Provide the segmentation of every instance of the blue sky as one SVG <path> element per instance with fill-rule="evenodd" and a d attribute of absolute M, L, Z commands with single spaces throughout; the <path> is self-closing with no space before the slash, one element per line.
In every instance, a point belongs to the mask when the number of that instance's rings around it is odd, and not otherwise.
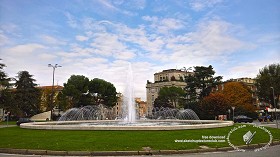
<path fill-rule="evenodd" d="M 153 81 L 153 74 L 165 69 L 212 65 L 217 75 L 223 76 L 225 80 L 232 78 L 247 77 L 255 78 L 259 69 L 267 65 L 280 62 L 280 0 L 275 0 L 70 0 L 0 0 L 0 57 L 6 66 L 5 71 L 10 77 L 15 77 L 18 71 L 26 70 L 30 72 L 40 85 L 52 85 L 52 69 L 46 66 L 50 63 L 63 65 L 56 70 L 55 84 L 63 85 L 72 74 L 84 75 L 91 79 L 96 78 L 101 78 L 113 83 L 119 92 L 123 92 L 126 84 L 126 75 L 128 67 L 128 62 L 131 62 L 134 73 L 135 91 L 135 96 L 146 99 L 145 85 L 147 80 Z"/>

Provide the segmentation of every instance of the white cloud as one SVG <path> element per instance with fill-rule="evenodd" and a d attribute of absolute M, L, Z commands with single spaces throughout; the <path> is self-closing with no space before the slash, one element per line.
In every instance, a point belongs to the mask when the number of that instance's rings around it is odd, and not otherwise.
<path fill-rule="evenodd" d="M 114 54 L 115 58 L 117 59 L 128 60 L 134 58 L 136 56 L 134 52 L 124 51 L 126 52 L 121 52 Z"/>
<path fill-rule="evenodd" d="M 87 41 L 89 38 L 85 36 L 79 35 L 77 35 L 76 38 L 76 40 L 81 41 Z"/>
<path fill-rule="evenodd" d="M 4 52 L 16 55 L 16 56 L 20 56 L 31 55 L 33 53 L 38 53 L 38 50 L 47 48 L 43 45 L 34 43 L 29 43 L 31 44 L 27 44 L 19 45 L 9 48 L 5 50 L 4 51 Z"/>
<path fill-rule="evenodd" d="M 49 35 L 41 35 L 40 37 L 43 41 L 45 43 L 53 45 L 64 45 L 67 43 L 61 40 L 57 39 L 56 38 Z"/>
<path fill-rule="evenodd" d="M 57 56 L 50 53 L 43 53 L 38 55 L 41 61 L 42 60 L 51 61 L 56 59 L 57 57 Z"/>
<path fill-rule="evenodd" d="M 8 43 L 9 43 L 9 41 L 8 37 L 1 33 L 0 34 L 0 46 L 2 46 Z"/>
<path fill-rule="evenodd" d="M 222 0 L 192 0 L 190 3 L 191 8 L 196 11 L 201 11 L 207 8 L 211 8 L 220 3 L 224 1 Z"/>
<path fill-rule="evenodd" d="M 20 29 L 21 28 L 17 25 L 13 23 L 8 23 L 4 24 L 1 24 L 0 26 L 0 30 L 3 34 L 4 33 L 8 35 L 11 35 L 17 37 L 21 37 L 20 32 L 19 34 Z"/>
<path fill-rule="evenodd" d="M 184 28 L 186 24 L 183 20 L 172 18 L 160 18 L 153 16 L 143 16 L 142 19 L 147 21 L 151 22 L 151 23 L 150 27 L 154 29 L 156 32 L 166 34 L 170 33 L 170 31 L 178 30 Z"/>
<path fill-rule="evenodd" d="M 66 12 L 64 13 L 67 18 L 67 23 L 68 23 L 70 27 L 75 28 L 79 27 L 78 26 L 78 23 L 74 16 L 69 13 L 70 12 Z"/>
<path fill-rule="evenodd" d="M 113 11 L 124 14 L 130 16 L 136 15 L 132 12 L 128 11 L 123 8 L 121 9 L 115 6 L 114 3 L 109 2 L 111 1 L 105 0 L 99 0 L 97 1 L 105 7 L 105 8 L 110 10 Z M 118 1 L 120 5 L 121 3 L 122 5 L 121 1 Z"/>
<path fill-rule="evenodd" d="M 280 40 L 280 34 L 278 33 L 274 33 L 276 34 L 261 34 L 257 36 L 257 41 L 255 41 L 259 44 L 278 44 L 279 46 Z"/>
<path fill-rule="evenodd" d="M 108 33 L 100 33 L 96 34 L 91 45 L 94 48 L 93 53 L 104 56 L 113 56 L 120 59 L 130 59 L 134 57 L 135 55 L 124 43 L 120 41 L 118 36 L 114 34 Z"/>
<path fill-rule="evenodd" d="M 92 58 L 94 57 L 90 58 L 84 59 L 82 61 L 83 63 L 91 65 L 93 64 L 97 65 L 95 64 L 105 63 L 109 61 L 105 58 Z"/>
<path fill-rule="evenodd" d="M 179 36 L 174 37 L 167 39 L 168 41 L 166 45 L 165 50 L 169 50 L 168 54 L 162 53 L 161 54 L 157 53 L 151 56 L 155 58 L 160 58 L 164 61 L 169 61 L 171 60 L 175 62 L 183 62 L 187 61 L 196 64 L 202 64 L 206 62 L 218 60 L 223 59 L 227 59 L 223 57 L 240 50 L 250 49 L 252 44 L 248 43 L 237 38 L 234 34 L 235 26 L 229 23 L 222 21 L 211 20 L 209 21 L 202 21 L 198 26 L 196 31 L 187 33 Z"/>

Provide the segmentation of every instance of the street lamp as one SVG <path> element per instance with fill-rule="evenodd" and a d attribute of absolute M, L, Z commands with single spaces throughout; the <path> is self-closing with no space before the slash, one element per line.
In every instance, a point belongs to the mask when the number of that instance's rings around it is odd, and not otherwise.
<path fill-rule="evenodd" d="M 54 79 L 55 69 L 59 67 L 63 67 L 57 64 L 53 65 L 52 64 L 48 64 L 48 67 L 52 67 L 53 69 L 53 76 L 52 87 L 51 102 L 51 117 L 50 117 L 52 120 L 52 113 L 53 107 L 53 103 L 54 89 Z"/>
<path fill-rule="evenodd" d="M 232 106 L 233 114 L 233 119 L 232 119 L 234 122 L 234 112 L 235 108 L 236 107 Z"/>
<path fill-rule="evenodd" d="M 273 87 L 269 87 L 272 89 L 273 93 L 273 100 L 275 112 L 275 120 L 277 128 L 278 129 L 277 115 L 276 112 L 277 107 L 275 101 L 274 88 Z"/>
<path fill-rule="evenodd" d="M 228 115 L 228 120 L 230 120 L 230 115 L 231 111 L 232 110 L 228 109 L 229 117 Z"/>

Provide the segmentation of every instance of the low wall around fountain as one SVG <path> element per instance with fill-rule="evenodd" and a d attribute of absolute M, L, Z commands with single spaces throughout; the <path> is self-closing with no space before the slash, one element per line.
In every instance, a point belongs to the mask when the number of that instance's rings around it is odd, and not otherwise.
<path fill-rule="evenodd" d="M 196 129 L 200 129 L 215 128 L 231 126 L 234 124 L 232 121 L 228 121 L 208 120 L 148 120 L 138 121 L 135 123 L 156 123 L 160 122 L 183 123 L 179 125 L 162 126 L 158 125 L 142 126 L 138 126 L 124 125 L 118 126 L 117 123 L 121 121 L 107 120 L 88 120 L 86 121 L 70 121 L 48 122 L 42 122 L 24 123 L 19 126 L 22 128 L 31 129 L 52 130 L 179 130 Z M 86 123 L 99 123 L 102 125 L 82 125 Z M 116 121 L 116 125 L 105 125 L 108 123 L 115 123 Z"/>

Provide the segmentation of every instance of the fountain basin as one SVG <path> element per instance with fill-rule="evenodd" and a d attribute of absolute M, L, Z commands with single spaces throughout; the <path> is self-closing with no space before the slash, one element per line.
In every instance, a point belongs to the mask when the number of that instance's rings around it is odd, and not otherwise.
<path fill-rule="evenodd" d="M 19 126 L 22 128 L 31 129 L 54 130 L 178 130 L 195 129 L 216 128 L 221 127 L 232 126 L 234 123 L 231 121 L 206 120 L 139 120 L 133 123 L 124 123 L 121 119 L 120 121 L 116 120 L 84 120 L 82 121 L 70 121 L 48 122 L 42 122 L 24 123 Z"/>

